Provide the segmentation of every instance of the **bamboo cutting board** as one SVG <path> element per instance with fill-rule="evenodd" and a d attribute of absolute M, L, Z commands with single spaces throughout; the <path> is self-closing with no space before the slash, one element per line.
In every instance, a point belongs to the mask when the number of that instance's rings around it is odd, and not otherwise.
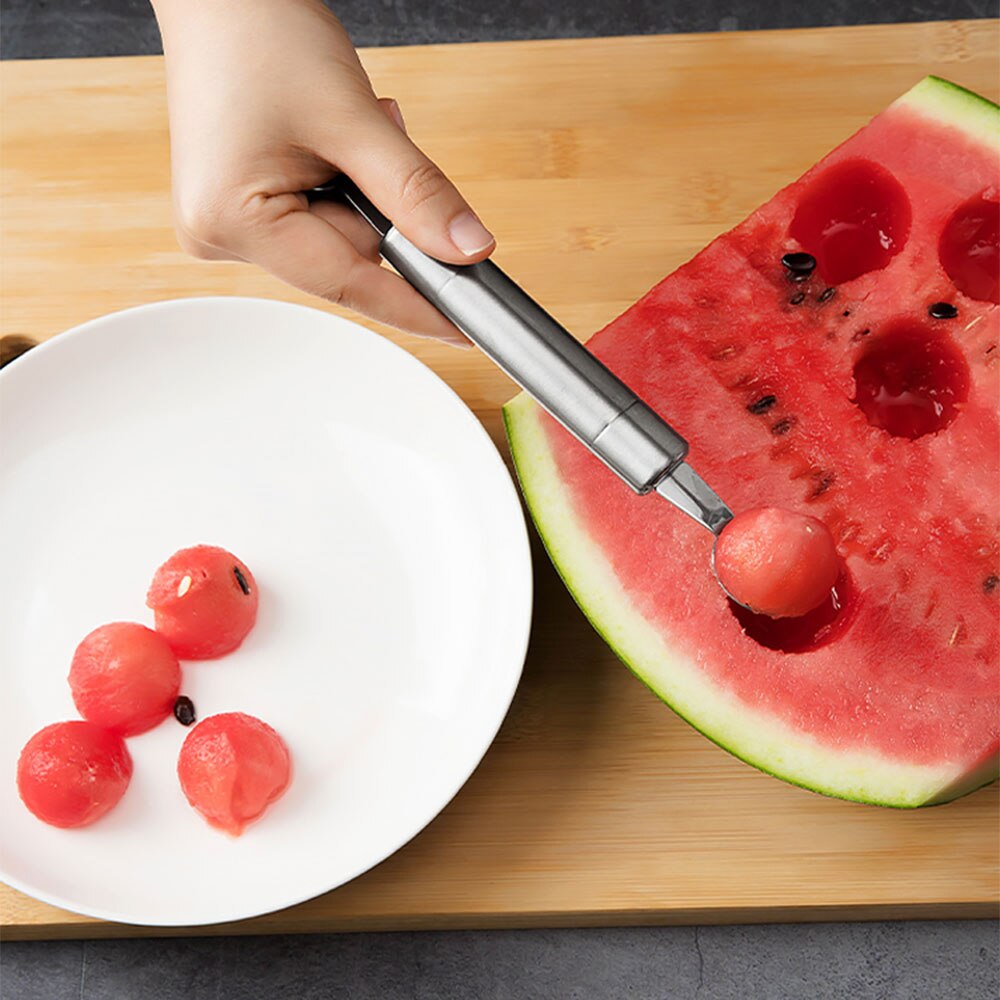
<path fill-rule="evenodd" d="M 348 886 L 286 911 L 210 930 L 237 933 L 362 929 L 989 916 L 997 909 L 997 786 L 941 808 L 900 813 L 826 799 L 768 778 L 722 752 L 675 717 L 617 662 L 574 605 L 536 546 L 537 611 L 523 683 L 494 747 L 461 793 L 425 831 L 395 856 Z M 440 46 L 364 51 L 363 58 L 379 93 L 399 99 L 412 135 L 451 174 L 499 237 L 498 261 L 572 330 L 588 336 L 723 229 L 734 224 L 925 74 L 935 73 L 997 98 L 998 60 L 996 21 L 804 31 Z M 3 64 L 2 334 L 42 339 L 105 312 L 164 298 L 205 294 L 240 294 L 309 301 L 249 266 L 196 263 L 179 253 L 171 233 L 168 200 L 168 143 L 160 59 L 135 58 Z M 391 334 L 456 388 L 501 443 L 499 408 L 513 388 L 483 357 Z M 68 914 L 0 886 L 0 920 L 7 938 L 149 933 Z"/>

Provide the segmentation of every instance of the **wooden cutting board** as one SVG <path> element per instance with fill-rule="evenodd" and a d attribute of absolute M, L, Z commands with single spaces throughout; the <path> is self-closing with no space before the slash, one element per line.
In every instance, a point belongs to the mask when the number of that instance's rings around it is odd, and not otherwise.
<path fill-rule="evenodd" d="M 294 908 L 209 932 L 246 933 L 362 929 L 989 916 L 997 909 L 998 787 L 936 809 L 896 812 L 825 799 L 765 776 L 722 752 L 679 720 L 617 662 L 572 602 L 536 546 L 537 610 L 524 679 L 498 740 L 465 788 L 428 828 L 399 853 L 352 884 Z M 499 238 L 498 261 L 571 329 L 586 337 L 722 230 L 734 224 L 928 72 L 998 97 L 998 27 L 995 21 L 801 31 L 419 47 L 364 51 L 363 58 L 379 93 L 399 99 L 412 135 L 456 180 Z M 196 263 L 179 253 L 171 231 L 168 202 L 168 146 L 161 62 L 158 57 L 6 63 L 2 72 L 2 334 L 43 339 L 101 313 L 169 297 L 223 293 L 310 301 L 249 266 Z M 503 448 L 499 409 L 513 388 L 483 357 L 392 334 L 460 392 Z M 71 915 L 0 886 L 0 919 L 6 938 L 148 934 Z"/>

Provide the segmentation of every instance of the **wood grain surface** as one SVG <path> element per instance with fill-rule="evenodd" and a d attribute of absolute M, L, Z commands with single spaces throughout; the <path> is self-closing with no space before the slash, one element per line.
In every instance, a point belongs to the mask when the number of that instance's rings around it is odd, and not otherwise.
<path fill-rule="evenodd" d="M 497 741 L 465 788 L 428 828 L 394 857 L 345 887 L 286 911 L 207 931 L 231 933 L 365 929 L 984 916 L 997 912 L 998 791 L 996 785 L 948 806 L 912 812 L 883 810 L 822 798 L 765 776 L 725 754 L 679 720 L 623 668 L 586 623 L 536 545 L 537 608 L 524 679 Z M 361 53 L 378 92 L 399 99 L 412 135 L 454 178 L 499 238 L 496 259 L 572 330 L 587 337 L 722 230 L 734 224 L 928 72 L 998 98 L 998 23 L 983 21 L 742 34 L 526 42 L 371 50 Z M 167 129 L 160 58 L 127 58 L 2 64 L 2 335 L 41 339 L 109 311 L 165 298 L 206 294 L 240 294 L 309 301 L 248 265 L 195 263 L 178 251 L 170 226 Z M 503 447 L 499 408 L 513 388 L 483 357 L 390 333 L 456 388 Z M 6 938 L 140 934 L 146 931 L 71 915 L 0 886 L 0 921 Z"/>

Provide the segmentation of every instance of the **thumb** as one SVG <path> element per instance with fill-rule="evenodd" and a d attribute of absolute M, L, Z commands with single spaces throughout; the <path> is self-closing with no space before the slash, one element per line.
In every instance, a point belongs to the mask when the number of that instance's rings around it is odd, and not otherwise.
<path fill-rule="evenodd" d="M 378 113 L 367 116 L 365 122 L 353 132 L 351 146 L 330 157 L 364 192 L 407 238 L 428 255 L 450 263 L 467 264 L 486 258 L 495 246 L 495 240 L 455 187 L 442 172 L 406 135 L 385 110 L 378 109 Z"/>
<path fill-rule="evenodd" d="M 431 336 L 455 345 L 468 346 L 468 342 L 446 318 L 401 278 L 361 255 L 345 235 L 309 207 L 304 198 L 290 194 L 274 196 L 255 202 L 253 218 L 241 228 L 235 243 L 240 258 L 256 263 L 291 285 L 345 307 L 365 314 L 378 321 L 425 336 Z"/>

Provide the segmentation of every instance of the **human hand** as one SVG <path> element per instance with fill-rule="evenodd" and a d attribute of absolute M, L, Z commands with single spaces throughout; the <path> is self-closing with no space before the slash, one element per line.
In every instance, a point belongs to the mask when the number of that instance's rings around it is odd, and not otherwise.
<path fill-rule="evenodd" d="M 495 241 L 445 175 L 408 139 L 396 101 L 377 99 L 345 30 L 319 0 L 153 0 L 166 55 L 175 223 L 181 247 L 200 259 L 252 261 L 294 286 L 398 328 L 458 344 L 468 343 L 455 327 L 401 278 L 378 265 L 378 235 L 348 207 L 328 201 L 309 203 L 303 192 L 326 182 L 336 171 L 346 172 L 406 237 L 429 255 L 450 263 L 471 263 L 489 256 Z"/>

